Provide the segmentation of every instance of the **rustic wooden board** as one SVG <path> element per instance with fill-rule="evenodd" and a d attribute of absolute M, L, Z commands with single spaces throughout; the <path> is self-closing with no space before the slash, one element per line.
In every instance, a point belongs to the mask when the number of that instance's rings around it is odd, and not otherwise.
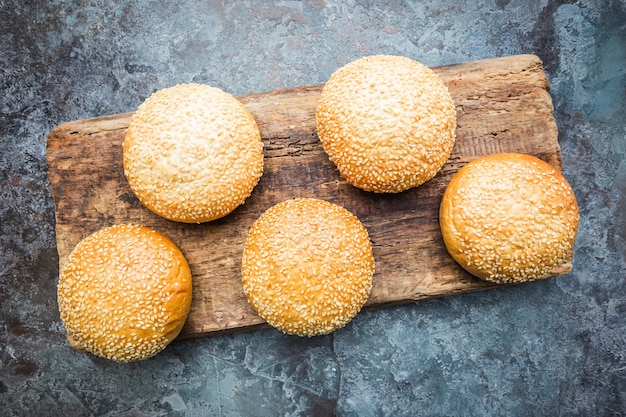
<path fill-rule="evenodd" d="M 248 229 L 261 213 L 275 203 L 294 197 L 317 197 L 340 204 L 357 215 L 368 230 L 374 246 L 376 272 L 368 308 L 394 305 L 421 299 L 486 289 L 494 287 L 469 275 L 456 264 L 445 250 L 438 225 L 438 210 L 441 197 L 450 177 L 464 164 L 482 155 L 509 151 L 532 154 L 560 169 L 562 163 L 548 82 L 539 59 L 533 55 L 521 55 L 433 68 L 448 86 L 456 105 L 458 118 L 457 139 L 451 158 L 436 177 L 420 187 L 396 195 L 381 195 L 364 192 L 347 184 L 324 153 L 316 135 L 314 111 L 322 86 L 318 85 L 240 96 L 240 100 L 249 108 L 259 125 L 265 146 L 265 167 L 263 177 L 245 204 L 223 219 L 200 225 L 175 223 L 156 216 L 141 205 L 128 187 L 122 168 L 122 142 L 132 113 L 68 122 L 56 127 L 48 136 L 47 153 L 50 185 L 55 204 L 57 246 L 61 266 L 78 241 L 102 227 L 124 222 L 132 222 L 152 227 L 170 237 L 186 255 L 194 276 L 193 300 L 190 315 L 180 337 L 185 338 L 258 328 L 266 326 L 247 303 L 240 284 L 240 260 Z M 546 278 L 567 273 L 571 270 L 572 253 L 567 262 L 550 273 Z"/>

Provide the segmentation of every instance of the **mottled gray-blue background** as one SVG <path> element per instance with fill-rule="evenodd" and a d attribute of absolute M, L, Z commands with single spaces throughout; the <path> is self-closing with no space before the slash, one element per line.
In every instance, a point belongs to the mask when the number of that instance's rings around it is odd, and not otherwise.
<path fill-rule="evenodd" d="M 0 0 L 0 416 L 625 416 L 626 410 L 626 7 L 624 0 L 566 0 L 282 1 L 278 2 L 193 0 L 59 1 Z M 58 272 L 53 209 L 45 163 L 46 135 L 61 122 L 134 110 L 152 91 L 184 82 L 207 83 L 237 94 L 322 83 L 341 65 L 366 54 L 404 54 L 432 66 L 524 53 L 540 55 L 550 80 L 566 174 L 579 200 L 582 215 L 573 272 L 568 276 L 512 287 L 421 302 L 360 314 L 352 323 L 332 335 L 310 339 L 294 338 L 269 330 L 174 343 L 155 358 L 136 364 L 116 364 L 71 350 L 66 343 L 55 300 Z"/>

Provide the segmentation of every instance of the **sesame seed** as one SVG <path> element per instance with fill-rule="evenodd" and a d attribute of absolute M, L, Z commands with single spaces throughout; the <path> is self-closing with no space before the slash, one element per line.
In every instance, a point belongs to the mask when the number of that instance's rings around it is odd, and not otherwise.
<path fill-rule="evenodd" d="M 323 88 L 316 110 L 317 133 L 329 158 L 337 167 L 342 176 L 354 186 L 373 192 L 398 192 L 420 185 L 435 176 L 448 159 L 454 144 L 456 133 L 456 109 L 447 88 L 435 73 L 424 65 L 405 57 L 381 55 L 362 58 L 353 61 L 333 73 Z"/>
<path fill-rule="evenodd" d="M 162 350 L 180 331 L 188 313 L 191 301 L 191 274 L 182 254 L 171 241 L 151 229 L 134 225 L 116 225 L 99 231 L 82 240 L 72 251 L 61 271 L 58 288 L 58 299 L 61 318 L 67 330 L 68 338 L 72 344 L 96 355 L 122 362 L 140 360 L 152 356 Z M 176 303 L 171 300 L 159 300 L 157 286 L 174 287 L 173 281 L 179 283 L 179 292 L 184 295 Z M 178 276 L 171 276 L 163 264 L 168 265 L 170 256 L 179 259 L 181 267 L 177 269 Z M 153 315 L 153 311 L 177 312 L 170 317 L 164 317 L 163 313 Z"/>
<path fill-rule="evenodd" d="M 199 84 L 182 84 L 158 91 L 145 100 L 132 117 L 124 140 L 123 151 L 124 172 L 132 190 L 140 201 L 153 212 L 171 220 L 189 223 L 197 223 L 209 221 L 225 216 L 244 202 L 258 182 L 263 172 L 263 145 L 256 122 L 248 110 L 233 96 L 217 88 Z"/>
<path fill-rule="evenodd" d="M 347 324 L 358 312 L 369 296 L 374 270 L 374 262 L 371 245 L 367 232 L 358 219 L 343 207 L 319 199 L 294 199 L 282 202 L 268 209 L 254 224 L 248 234 L 242 260 L 242 281 L 245 294 L 252 307 L 271 325 L 286 333 L 304 336 L 311 336 L 329 333 Z"/>
<path fill-rule="evenodd" d="M 477 159 L 464 166 L 451 180 L 443 196 L 440 211 L 440 223 L 445 245 L 455 260 L 471 273 L 485 280 L 502 283 L 522 282 L 540 278 L 562 263 L 572 248 L 578 227 L 579 210 L 574 194 L 566 180 L 552 166 L 530 155 L 516 154 L 496 154 Z"/>

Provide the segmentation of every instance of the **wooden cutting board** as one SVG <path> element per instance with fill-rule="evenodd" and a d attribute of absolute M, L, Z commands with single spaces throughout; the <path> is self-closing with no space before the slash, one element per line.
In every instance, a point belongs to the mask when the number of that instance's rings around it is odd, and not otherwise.
<path fill-rule="evenodd" d="M 250 110 L 259 125 L 265 148 L 264 175 L 245 204 L 223 219 L 200 225 L 175 223 L 156 216 L 141 205 L 130 190 L 122 169 L 122 144 L 131 113 L 74 121 L 59 125 L 48 135 L 47 158 L 51 190 L 55 205 L 57 245 L 61 267 L 74 246 L 83 238 L 101 228 L 123 222 L 137 223 L 154 228 L 172 239 L 187 257 L 194 277 L 193 300 L 190 314 L 180 337 L 185 338 L 265 327 L 265 323 L 247 304 L 240 282 L 241 255 L 248 230 L 261 213 L 278 202 L 295 197 L 316 197 L 340 204 L 358 216 L 370 233 L 376 262 L 376 271 L 367 308 L 395 305 L 421 299 L 487 289 L 495 286 L 472 277 L 455 263 L 444 247 L 438 224 L 439 203 L 448 181 L 461 166 L 481 155 L 503 152 L 520 152 L 534 155 L 561 169 L 562 163 L 548 81 L 539 58 L 533 55 L 521 55 L 433 68 L 447 85 L 456 105 L 458 122 L 456 143 L 451 157 L 439 174 L 422 186 L 399 194 L 383 195 L 364 192 L 347 184 L 326 156 L 316 135 L 314 110 L 323 85 L 318 85 L 239 96 L 240 101 Z M 573 252 L 566 263 L 553 270 L 546 278 L 569 273 Z"/>

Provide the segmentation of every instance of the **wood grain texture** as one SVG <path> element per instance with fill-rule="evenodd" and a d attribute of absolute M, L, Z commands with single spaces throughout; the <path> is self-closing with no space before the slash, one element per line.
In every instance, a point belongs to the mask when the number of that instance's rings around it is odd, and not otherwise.
<path fill-rule="evenodd" d="M 248 230 L 261 213 L 274 204 L 294 197 L 316 197 L 340 204 L 358 216 L 368 230 L 374 247 L 376 270 L 371 296 L 366 308 L 389 306 L 427 298 L 487 289 L 495 286 L 472 277 L 458 266 L 448 254 L 441 238 L 438 221 L 439 203 L 448 181 L 461 166 L 482 155 L 503 152 L 521 152 L 537 156 L 561 170 L 562 163 L 548 81 L 539 58 L 533 55 L 519 55 L 434 68 L 449 89 L 457 108 L 457 140 L 451 157 L 437 176 L 422 186 L 399 194 L 383 195 L 364 192 L 347 184 L 326 156 L 316 135 L 314 110 L 323 85 L 312 86 L 239 96 L 240 101 L 251 111 L 259 126 L 265 147 L 264 175 L 245 204 L 226 217 L 210 223 L 193 225 L 172 222 L 156 216 L 141 205 L 130 190 L 122 170 L 122 143 L 132 113 L 69 122 L 57 126 L 48 136 L 47 151 L 50 184 L 55 206 L 57 242 L 60 266 L 81 239 L 103 227 L 124 222 L 146 225 L 166 234 L 179 246 L 189 261 L 194 277 L 194 288 L 191 312 L 180 337 L 185 338 L 265 327 L 265 323 L 249 306 L 241 289 L 240 273 L 241 255 Z M 569 259 L 544 278 L 561 275 L 571 271 L 572 253 Z"/>

